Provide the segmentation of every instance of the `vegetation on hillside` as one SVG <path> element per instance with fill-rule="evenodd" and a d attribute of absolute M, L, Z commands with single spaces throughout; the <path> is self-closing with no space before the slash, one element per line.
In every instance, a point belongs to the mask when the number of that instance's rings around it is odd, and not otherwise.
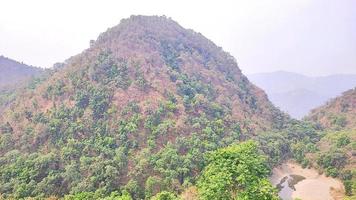
<path fill-rule="evenodd" d="M 30 89 L 26 89 L 15 98 L 0 117 L 0 193 L 2 197 L 19 199 L 28 197 L 43 198 L 90 199 L 173 199 L 188 188 L 196 185 L 202 171 L 211 160 L 206 159 L 205 154 L 257 136 L 258 131 L 285 128 L 289 119 L 269 102 L 264 92 L 252 85 L 240 71 L 234 59 L 200 34 L 184 29 L 173 21 L 164 17 L 152 17 L 134 16 L 129 19 L 124 20 L 117 26 L 100 35 L 97 41 L 92 44 L 91 48 L 76 56 L 72 57 L 48 76 Z M 240 188 L 236 191 L 248 199 L 254 199 L 249 196 L 259 183 L 273 193 L 273 189 L 264 180 L 258 181 L 255 176 L 253 180 L 256 186 L 246 187 L 246 193 Z M 262 165 L 262 159 L 253 153 L 251 157 Z M 268 173 L 263 169 L 260 173 L 264 178 Z M 260 191 L 260 195 L 265 195 L 264 191 Z"/>
<path fill-rule="evenodd" d="M 306 120 L 314 121 L 323 128 L 328 129 L 337 130 L 348 129 L 352 129 L 356 127 L 356 88 L 343 92 L 343 96 L 338 97 L 331 100 L 325 105 L 315 109 L 306 117 Z"/>
<path fill-rule="evenodd" d="M 91 48 L 59 65 L 44 77 L 32 80 L 25 88 L 0 92 L 0 104 L 5 108 L 0 118 L 0 199 L 21 199 L 25 198 L 79 200 L 93 199 L 112 200 L 151 199 L 159 200 L 168 199 L 277 199 L 276 191 L 267 180 L 271 168 L 292 157 L 304 167 L 315 167 L 330 176 L 343 179 L 347 195 L 354 199 L 356 183 L 354 154 L 356 150 L 354 124 L 355 90 L 351 90 L 320 109 L 316 109 L 308 118 L 313 122 L 291 120 L 272 105 L 263 92 L 250 83 L 240 71 L 234 59 L 200 34 L 184 29 L 172 20 L 162 17 L 152 17 L 134 16 L 102 34 Z"/>
<path fill-rule="evenodd" d="M 349 128 L 353 126 L 354 98 L 347 100 L 337 100 L 343 114 L 333 112 L 331 121 L 324 120 L 324 115 L 329 116 L 328 111 L 316 111 L 310 117 L 314 122 L 292 120 L 272 105 L 263 91 L 251 84 L 238 68 L 235 59 L 200 34 L 184 29 L 175 22 L 164 17 L 132 16 L 99 36 L 90 48 L 58 65 L 44 78 L 34 80 L 20 92 L 1 92 L 0 104 L 7 105 L 0 118 L 0 199 L 23 199 L 27 198 L 46 199 L 84 200 L 91 199 L 114 200 L 149 199 L 159 200 L 170 199 L 263 199 L 270 200 L 277 199 L 276 191 L 267 180 L 271 168 L 292 157 L 305 167 L 318 167 L 329 175 L 344 180 L 347 195 L 355 195 L 354 155 L 355 147 L 355 132 Z M 336 128 L 344 131 L 335 132 Z"/>
<path fill-rule="evenodd" d="M 334 178 L 339 178 L 344 184 L 345 194 L 352 199 L 356 197 L 356 177 L 354 153 L 356 150 L 356 134 L 355 130 L 332 131 L 322 130 L 318 130 L 316 133 L 320 139 L 318 140 L 309 140 L 305 139 L 301 142 L 291 145 L 292 149 L 292 158 L 293 158 L 304 167 L 312 167 L 318 169 L 320 173 L 325 173 L 326 176 L 330 176 Z"/>
<path fill-rule="evenodd" d="M 322 139 L 316 143 L 316 151 L 308 153 L 306 158 L 312 166 L 317 168 L 328 176 L 337 177 L 344 182 L 345 192 L 349 197 L 347 199 L 356 199 L 356 159 L 355 161 L 356 150 L 356 89 L 351 89 L 351 90 L 344 92 L 342 96 L 333 99 L 323 106 L 312 111 L 312 112 L 306 119 L 314 122 L 318 126 L 324 129 L 318 133 Z"/>

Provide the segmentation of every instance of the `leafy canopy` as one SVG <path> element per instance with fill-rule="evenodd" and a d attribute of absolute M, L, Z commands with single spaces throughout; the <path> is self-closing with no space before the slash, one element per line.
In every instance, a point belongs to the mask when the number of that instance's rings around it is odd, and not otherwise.
<path fill-rule="evenodd" d="M 269 171 L 266 163 L 266 159 L 259 153 L 257 143 L 252 141 L 249 141 L 217 150 L 211 153 L 208 157 L 209 164 L 206 166 L 198 182 L 198 189 L 201 199 L 218 199 L 216 200 L 223 199 L 260 199 L 271 200 L 278 199 L 276 191 L 268 181 L 267 178 Z"/>

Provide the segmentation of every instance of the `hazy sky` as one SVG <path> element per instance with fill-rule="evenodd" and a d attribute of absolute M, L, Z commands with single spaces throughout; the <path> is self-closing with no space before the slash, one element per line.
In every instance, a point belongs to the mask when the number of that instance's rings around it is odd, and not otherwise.
<path fill-rule="evenodd" d="M 251 73 L 281 70 L 297 72 L 309 75 L 324 75 L 336 73 L 356 73 L 356 0 L 217 0 L 213 1 L 201 0 L 112 0 L 0 0 L 0 54 L 30 64 L 49 68 L 54 62 L 63 61 L 71 56 L 79 53 L 89 46 L 89 40 L 96 39 L 99 34 L 107 29 L 119 23 L 120 19 L 128 17 L 133 14 L 152 15 L 165 15 L 172 18 L 186 28 L 190 28 L 201 33 L 232 54 L 237 60 L 242 71 L 247 74 Z"/>

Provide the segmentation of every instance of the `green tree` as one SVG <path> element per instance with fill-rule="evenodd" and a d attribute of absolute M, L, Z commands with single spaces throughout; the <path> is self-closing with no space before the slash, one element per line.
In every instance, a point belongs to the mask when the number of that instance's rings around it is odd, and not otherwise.
<path fill-rule="evenodd" d="M 179 198 L 177 198 L 175 194 L 174 194 L 170 192 L 165 191 L 161 192 L 157 194 L 153 197 L 152 196 L 151 200 L 179 200 Z"/>
<path fill-rule="evenodd" d="M 228 147 L 217 150 L 211 153 L 208 157 L 208 163 L 198 181 L 198 190 L 201 198 L 205 200 L 212 199 L 222 200 L 233 199 L 243 199 L 252 200 L 257 199 L 276 200 L 278 199 L 276 191 L 268 181 L 267 178 L 269 171 L 266 164 L 266 159 L 259 153 L 257 143 L 252 141 L 248 141 L 237 145 L 232 145 Z"/>

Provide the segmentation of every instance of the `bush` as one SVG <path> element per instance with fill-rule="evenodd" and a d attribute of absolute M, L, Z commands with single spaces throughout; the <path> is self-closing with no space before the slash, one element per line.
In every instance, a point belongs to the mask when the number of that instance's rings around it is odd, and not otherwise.
<path fill-rule="evenodd" d="M 322 166 L 324 168 L 335 168 L 340 169 L 344 167 L 346 165 L 347 161 L 347 156 L 345 153 L 335 150 L 322 154 L 320 154 L 317 160 L 318 165 Z"/>
<path fill-rule="evenodd" d="M 344 147 L 345 146 L 351 143 L 351 141 L 349 137 L 345 135 L 341 135 L 337 140 L 336 145 L 338 148 Z"/>
<path fill-rule="evenodd" d="M 346 195 L 351 196 L 353 193 L 353 182 L 351 180 L 347 180 L 343 182 L 345 189 L 345 193 Z"/>
<path fill-rule="evenodd" d="M 103 117 L 105 112 L 106 112 L 109 107 L 109 98 L 110 98 L 108 93 L 106 90 L 97 88 L 93 88 L 91 92 L 91 97 L 89 103 L 90 108 L 93 110 L 93 115 L 94 119 L 98 119 Z"/>
<path fill-rule="evenodd" d="M 340 178 L 343 180 L 351 180 L 353 178 L 353 174 L 352 174 L 351 170 L 345 170 L 340 173 Z"/>
<path fill-rule="evenodd" d="M 174 194 L 170 192 L 165 191 L 161 192 L 157 194 L 153 197 L 152 196 L 151 200 L 179 200 L 179 198 L 177 198 L 175 194 Z"/>
<path fill-rule="evenodd" d="M 89 105 L 89 94 L 86 92 L 81 91 L 77 92 L 75 97 L 76 103 L 75 105 L 79 108 L 84 109 Z"/>
<path fill-rule="evenodd" d="M 326 170 L 326 175 L 329 176 L 333 177 L 334 178 L 338 176 L 338 174 L 339 174 L 337 169 L 332 167 L 328 167 Z"/>
<path fill-rule="evenodd" d="M 9 122 L 6 123 L 0 126 L 0 133 L 3 134 L 11 134 L 13 133 L 13 129 Z"/>

